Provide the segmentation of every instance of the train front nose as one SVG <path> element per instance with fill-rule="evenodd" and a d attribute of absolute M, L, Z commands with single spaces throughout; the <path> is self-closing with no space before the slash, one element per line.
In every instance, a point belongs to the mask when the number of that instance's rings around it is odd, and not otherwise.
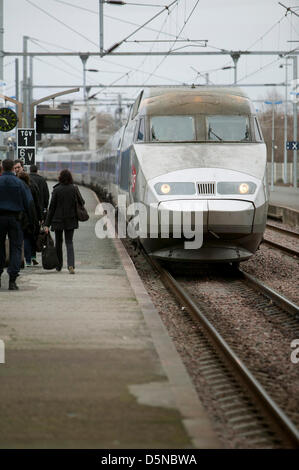
<path fill-rule="evenodd" d="M 163 240 L 161 236 L 159 249 L 153 251 L 153 255 L 160 258 L 185 259 L 197 259 L 203 261 L 231 261 L 248 259 L 256 249 L 260 241 L 264 227 L 265 213 L 265 198 L 264 189 L 261 181 L 240 172 L 220 169 L 202 169 L 192 169 L 165 175 L 151 182 L 152 193 L 156 200 L 155 204 L 157 211 L 160 230 L 165 220 L 169 222 L 169 240 Z M 186 248 L 185 241 L 195 234 L 193 230 L 202 231 L 203 243 L 200 249 L 194 250 L 181 250 Z M 189 214 L 186 226 L 184 222 L 184 213 Z M 188 190 L 189 194 L 178 194 L 183 192 Z M 163 195 L 163 190 L 168 193 Z"/>
<path fill-rule="evenodd" d="M 178 232 L 184 221 L 184 216 L 187 221 L 186 214 L 190 214 L 190 222 L 192 226 L 197 225 L 197 229 L 201 230 L 205 233 L 224 234 L 249 234 L 252 232 L 255 209 L 253 202 L 228 199 L 204 199 L 199 198 L 195 199 L 189 199 L 185 200 L 181 199 L 167 201 L 163 201 L 158 204 L 158 214 L 160 226 L 164 221 L 169 219 L 170 228 L 170 232 Z"/>
<path fill-rule="evenodd" d="M 228 200 L 207 200 L 208 212 L 208 218 L 207 229 L 212 232 L 222 234 L 248 234 L 252 232 L 254 216 L 254 206 L 253 202 L 228 199 Z"/>

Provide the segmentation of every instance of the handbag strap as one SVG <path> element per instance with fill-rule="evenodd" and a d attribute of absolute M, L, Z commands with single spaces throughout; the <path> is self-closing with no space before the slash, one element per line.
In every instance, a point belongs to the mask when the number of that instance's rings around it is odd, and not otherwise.
<path fill-rule="evenodd" d="M 73 185 L 75 186 L 76 195 L 76 199 L 79 204 L 83 207 L 84 207 L 84 202 L 82 198 L 81 194 L 77 185 Z"/>

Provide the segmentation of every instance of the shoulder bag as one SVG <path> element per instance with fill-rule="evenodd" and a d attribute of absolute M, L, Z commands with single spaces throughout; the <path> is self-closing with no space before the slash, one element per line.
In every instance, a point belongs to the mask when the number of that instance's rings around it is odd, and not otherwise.
<path fill-rule="evenodd" d="M 78 220 L 82 222 L 87 221 L 89 218 L 89 216 L 84 206 L 84 204 L 81 195 L 77 186 L 75 186 L 76 192 L 76 208 Z"/>

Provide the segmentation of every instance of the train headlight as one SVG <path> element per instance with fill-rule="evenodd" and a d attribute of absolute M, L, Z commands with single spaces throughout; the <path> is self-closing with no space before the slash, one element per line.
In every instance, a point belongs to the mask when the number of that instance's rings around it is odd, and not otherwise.
<path fill-rule="evenodd" d="M 190 182 L 164 182 L 162 183 L 156 183 L 154 186 L 157 193 L 157 194 L 162 195 L 192 195 L 196 194 L 195 185 L 194 183 Z"/>
<path fill-rule="evenodd" d="M 255 183 L 251 182 L 220 182 L 218 183 L 217 184 L 217 190 L 218 194 L 227 195 L 232 195 L 236 194 L 243 195 L 254 194 L 256 190 L 257 187 Z"/>
<path fill-rule="evenodd" d="M 161 193 L 166 194 L 168 194 L 171 190 L 171 188 L 169 184 L 165 183 L 161 185 L 160 189 Z"/>
<path fill-rule="evenodd" d="M 239 190 L 240 194 L 248 194 L 249 190 L 249 185 L 246 183 L 241 183 L 239 186 Z"/>

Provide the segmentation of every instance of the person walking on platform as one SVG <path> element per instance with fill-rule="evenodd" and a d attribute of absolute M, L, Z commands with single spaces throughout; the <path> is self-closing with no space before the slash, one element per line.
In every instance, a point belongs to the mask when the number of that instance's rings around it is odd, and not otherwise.
<path fill-rule="evenodd" d="M 84 205 L 84 201 L 79 191 L 78 187 L 73 184 L 73 180 L 71 172 L 66 169 L 61 171 L 59 178 L 59 183 L 55 185 L 53 191 L 48 213 L 45 223 L 45 229 L 48 233 L 50 224 L 51 226 L 51 230 L 55 232 L 55 243 L 59 264 L 56 268 L 57 271 L 61 271 L 63 264 L 63 254 L 62 250 L 63 236 L 63 232 L 64 232 L 67 255 L 67 265 L 70 274 L 75 274 L 75 263 L 73 241 L 74 230 L 78 228 L 77 203 L 78 197 L 82 205 Z"/>
<path fill-rule="evenodd" d="M 44 177 L 38 174 L 38 169 L 36 165 L 31 165 L 30 168 L 30 181 L 32 181 L 38 186 L 39 192 L 39 203 L 42 211 L 43 219 L 41 220 L 45 220 L 45 214 L 46 214 L 49 202 L 49 191 L 47 183 Z"/>
<path fill-rule="evenodd" d="M 39 193 L 36 185 L 30 181 L 29 175 L 23 171 L 18 174 L 19 179 L 20 179 L 25 183 L 26 191 L 30 192 L 33 200 L 33 204 L 32 201 L 29 208 L 31 222 L 30 224 L 28 218 L 23 225 L 24 249 L 24 252 L 26 264 L 27 267 L 31 266 L 32 260 L 34 265 L 39 263 L 35 260 L 35 262 L 31 259 L 36 257 L 36 242 L 40 227 L 39 222 L 41 221 L 42 217 L 39 200 Z"/>
<path fill-rule="evenodd" d="M 7 271 L 9 275 L 9 290 L 18 290 L 16 283 L 16 279 L 20 272 L 22 253 L 22 241 L 23 241 L 20 217 L 22 213 L 26 213 L 30 219 L 29 207 L 32 200 L 31 194 L 27 194 L 24 184 L 13 172 L 14 161 L 7 159 L 2 161 L 3 172 L 0 178 L 0 287 L 1 285 L 1 276 L 4 270 L 6 254 L 5 245 L 6 236 L 8 235 L 10 246 L 10 250 L 9 263 Z"/>
<path fill-rule="evenodd" d="M 19 173 L 24 171 L 24 168 L 23 161 L 19 159 L 15 160 L 14 161 L 13 170 L 16 175 L 17 177 Z"/>
<path fill-rule="evenodd" d="M 41 217 L 40 221 L 42 225 L 46 217 L 49 200 L 49 191 L 47 183 L 45 178 L 38 174 L 38 169 L 36 165 L 30 165 L 30 180 L 31 184 L 35 183 L 38 189 L 38 194 L 39 204 L 41 212 Z M 36 250 L 35 246 L 32 246 L 31 258 L 33 265 L 38 265 L 38 262 L 36 258 Z"/>

